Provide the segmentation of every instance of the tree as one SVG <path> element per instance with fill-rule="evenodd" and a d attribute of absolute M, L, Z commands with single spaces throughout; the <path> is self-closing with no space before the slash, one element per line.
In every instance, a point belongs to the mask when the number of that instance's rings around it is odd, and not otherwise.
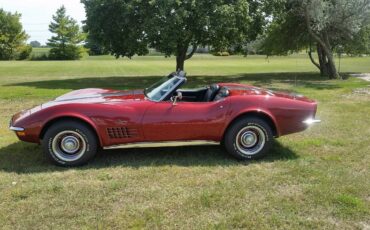
<path fill-rule="evenodd" d="M 104 55 L 109 54 L 109 53 L 106 48 L 105 48 L 90 35 L 89 36 L 88 30 L 86 24 L 84 27 L 83 25 L 83 30 L 86 34 L 86 38 L 84 46 L 88 51 L 89 55 L 93 56 Z"/>
<path fill-rule="evenodd" d="M 57 60 L 73 60 L 80 59 L 84 53 L 84 49 L 81 44 L 85 38 L 85 34 L 81 31 L 79 26 L 75 20 L 66 15 L 66 10 L 64 6 L 63 6 L 58 9 L 56 13 L 53 17 L 53 21 L 49 26 L 49 31 L 57 35 L 51 37 L 48 41 L 47 45 L 52 47 L 50 51 L 49 58 Z"/>
<path fill-rule="evenodd" d="M 97 42 L 92 38 L 88 35 L 86 39 L 86 41 L 84 46 L 88 51 L 89 55 L 93 56 L 104 55 L 109 54 L 109 52 L 98 42 Z"/>
<path fill-rule="evenodd" d="M 353 55 L 370 54 L 370 24 L 365 27 L 361 28 L 359 32 L 353 38 L 353 42 L 348 43 L 343 46 L 343 51 L 348 54 Z"/>
<path fill-rule="evenodd" d="M 28 57 L 30 53 L 29 48 L 25 43 L 28 38 L 28 36 L 23 29 L 21 22 L 20 24 L 20 19 L 21 15 L 17 13 L 13 13 L 7 12 L 0 8 L 0 60 L 21 59 L 29 58 Z M 23 52 L 26 48 L 27 52 Z"/>
<path fill-rule="evenodd" d="M 37 41 L 31 41 L 30 44 L 33 48 L 36 48 L 41 47 L 41 43 Z"/>
<path fill-rule="evenodd" d="M 224 49 L 246 40 L 252 40 L 257 35 L 249 29 L 254 26 L 258 27 L 254 15 L 260 16 L 257 6 L 252 13 L 249 2 L 260 2 L 251 0 L 204 0 L 190 1 L 156 0 L 147 1 L 143 0 L 81 0 L 85 7 L 87 17 L 86 24 L 90 35 L 117 57 L 131 57 L 136 54 L 141 55 L 147 54 L 149 47 L 154 48 L 167 56 L 176 55 L 176 70 L 183 69 L 185 60 L 191 58 L 198 47 L 211 46 L 215 49 Z"/>
<path fill-rule="evenodd" d="M 327 75 L 330 79 L 340 78 L 334 60 L 334 52 L 339 47 L 351 47 L 355 40 L 356 36 L 360 35 L 361 28 L 365 28 L 369 24 L 370 16 L 370 0 L 288 0 L 283 3 L 284 6 L 279 8 L 279 11 L 275 11 L 274 19 L 269 28 L 264 43 L 264 48 L 267 53 L 274 54 L 282 54 L 297 51 L 306 47 L 310 47 L 308 52 L 310 59 L 315 66 L 318 67 L 322 75 Z M 312 46 L 315 46 L 318 56 L 318 61 L 317 63 L 312 55 Z M 347 52 L 352 52 L 348 48 Z M 362 40 L 358 38 L 357 41 Z"/>

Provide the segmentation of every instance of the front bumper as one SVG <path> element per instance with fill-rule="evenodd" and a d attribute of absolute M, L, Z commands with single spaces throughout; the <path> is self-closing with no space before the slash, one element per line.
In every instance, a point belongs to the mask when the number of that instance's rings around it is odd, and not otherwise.
<path fill-rule="evenodd" d="M 14 118 L 13 120 L 14 117 L 12 117 L 9 123 L 9 129 L 12 131 L 18 132 L 22 132 L 26 130 L 22 127 L 19 127 L 13 126 L 13 122 Z"/>
<path fill-rule="evenodd" d="M 25 129 L 21 127 L 18 127 L 10 126 L 9 129 L 16 132 L 21 132 L 25 131 Z"/>
<path fill-rule="evenodd" d="M 19 140 L 27 142 L 36 143 L 40 143 L 39 135 L 40 133 L 40 124 L 37 122 L 33 122 L 31 123 L 28 121 L 26 122 L 31 124 L 26 125 L 22 118 L 20 120 L 19 115 L 20 114 L 15 114 L 10 121 L 9 126 L 9 130 L 14 131 Z"/>

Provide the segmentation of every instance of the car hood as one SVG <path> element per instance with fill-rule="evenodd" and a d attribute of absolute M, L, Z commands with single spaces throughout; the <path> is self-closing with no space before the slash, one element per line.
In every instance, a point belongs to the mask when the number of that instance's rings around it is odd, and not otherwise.
<path fill-rule="evenodd" d="M 62 102 L 83 103 L 87 103 L 106 102 L 115 101 L 136 100 L 140 100 L 145 98 L 144 93 L 143 95 L 143 90 L 117 90 L 107 89 L 93 88 L 84 89 L 78 90 L 73 91 L 56 98 L 53 102 Z"/>
<path fill-rule="evenodd" d="M 86 89 L 75 90 L 56 98 L 53 100 L 37 106 L 30 109 L 26 109 L 16 114 L 12 118 L 12 123 L 13 123 L 39 111 L 47 108 L 59 105 L 68 104 L 85 104 L 108 103 L 114 104 L 117 103 L 127 103 L 139 101 L 145 99 L 145 97 L 142 90 L 115 90 L 109 89 L 91 88 Z"/>
<path fill-rule="evenodd" d="M 285 98 L 289 99 L 302 101 L 309 102 L 311 103 L 315 101 L 308 98 L 302 95 L 294 93 L 289 92 L 285 92 L 270 90 L 253 86 L 249 85 L 242 84 L 228 83 L 221 83 L 218 85 L 226 87 L 229 91 L 231 96 L 244 95 L 246 96 L 251 95 L 256 95 L 276 97 Z"/>
<path fill-rule="evenodd" d="M 72 91 L 68 93 L 58 97 L 53 100 L 33 108 L 26 111 L 30 114 L 46 108 L 58 105 L 67 104 L 85 104 L 108 103 L 123 103 L 144 100 L 145 98 L 144 93 L 143 95 L 143 90 L 115 90 L 109 89 L 91 88 L 87 88 L 89 89 L 84 89 Z"/>

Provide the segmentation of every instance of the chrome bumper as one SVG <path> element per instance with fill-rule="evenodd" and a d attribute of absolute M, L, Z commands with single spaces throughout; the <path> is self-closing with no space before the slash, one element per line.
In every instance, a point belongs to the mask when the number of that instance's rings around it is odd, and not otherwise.
<path fill-rule="evenodd" d="M 13 126 L 13 118 L 12 118 L 9 123 L 9 128 L 11 131 L 20 132 L 24 131 L 25 129 L 21 127 L 17 127 Z"/>
<path fill-rule="evenodd" d="M 13 131 L 24 131 L 25 129 L 21 127 L 17 127 L 11 126 L 8 128 Z"/>
<path fill-rule="evenodd" d="M 320 123 L 322 121 L 318 119 L 310 119 L 312 118 L 305 120 L 301 123 L 303 123 L 309 125 L 317 123 Z"/>

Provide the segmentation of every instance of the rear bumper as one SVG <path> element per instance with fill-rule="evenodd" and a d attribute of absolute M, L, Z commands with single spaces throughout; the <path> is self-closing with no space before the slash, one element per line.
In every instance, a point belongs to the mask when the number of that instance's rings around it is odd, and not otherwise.
<path fill-rule="evenodd" d="M 314 119 L 310 118 L 311 119 L 307 119 L 301 122 L 307 125 L 311 125 L 314 124 L 319 123 L 322 121 L 318 119 Z"/>

